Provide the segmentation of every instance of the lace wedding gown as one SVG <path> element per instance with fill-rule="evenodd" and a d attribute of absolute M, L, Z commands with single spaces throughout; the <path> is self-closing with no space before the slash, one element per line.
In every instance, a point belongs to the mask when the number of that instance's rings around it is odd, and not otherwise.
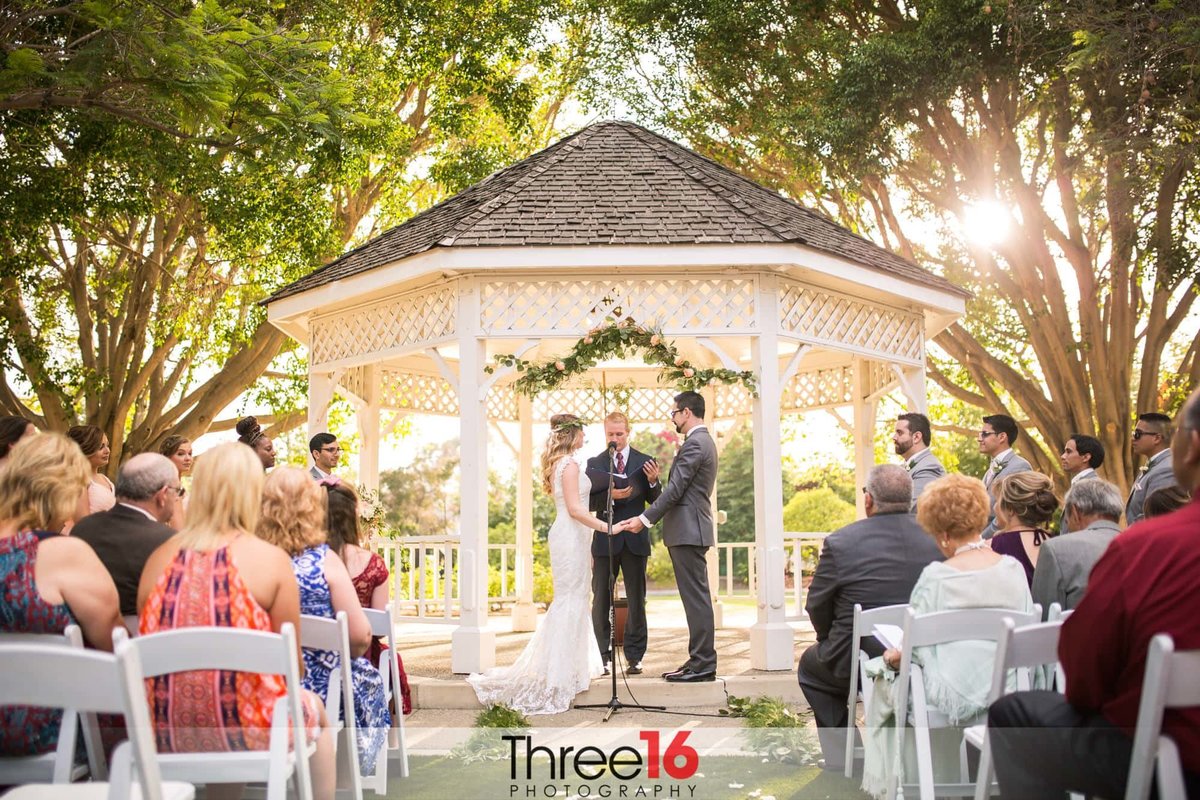
<path fill-rule="evenodd" d="M 591 679 L 603 674 L 603 666 L 590 618 L 591 548 L 592 530 L 569 516 L 563 494 L 562 475 L 569 458 L 564 457 L 556 464 L 552 483 L 557 514 L 548 536 L 554 595 L 551 606 L 524 650 L 512 665 L 470 675 L 467 679 L 484 705 L 502 703 L 528 715 L 561 713 L 568 710 L 575 695 L 588 688 Z M 580 501 L 586 508 L 590 490 L 590 480 L 582 468 L 579 474 Z"/>

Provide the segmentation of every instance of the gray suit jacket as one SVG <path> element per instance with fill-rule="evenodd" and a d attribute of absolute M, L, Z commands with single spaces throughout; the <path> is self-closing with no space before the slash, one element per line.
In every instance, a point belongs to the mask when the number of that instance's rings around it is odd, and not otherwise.
<path fill-rule="evenodd" d="M 1025 459 L 1013 451 L 1004 464 L 1002 469 L 997 473 L 993 473 L 990 464 L 984 478 L 984 482 L 987 487 L 990 500 L 990 509 L 988 523 L 982 535 L 983 539 L 990 539 L 996 531 L 995 516 L 994 512 L 995 498 L 990 488 L 997 479 L 1010 475 L 1031 470 L 1031 464 Z"/>
<path fill-rule="evenodd" d="M 1034 602 L 1041 604 L 1044 616 L 1048 614 L 1051 603 L 1058 602 L 1064 610 L 1075 608 L 1082 598 L 1091 570 L 1121 529 L 1117 523 L 1104 520 L 1100 520 L 1079 531 L 1044 540 L 1040 548 L 1032 582 L 1032 594 Z"/>
<path fill-rule="evenodd" d="M 849 673 L 854 604 L 859 603 L 866 609 L 909 602 L 913 587 L 925 567 L 932 562 L 945 560 L 933 539 L 916 523 L 911 513 L 877 514 L 847 525 L 826 538 L 807 597 L 806 609 L 816 633 L 818 657 L 834 676 L 848 679 Z M 872 637 L 865 637 L 862 645 L 871 655 L 879 655 L 883 650 Z"/>
<path fill-rule="evenodd" d="M 652 524 L 663 521 L 663 543 L 669 547 L 678 545 L 715 546 L 715 529 L 711 506 L 711 498 L 717 475 L 717 451 L 715 443 L 707 429 L 699 429 L 690 433 L 673 461 L 666 486 L 658 499 L 643 512 L 642 516 Z"/>
<path fill-rule="evenodd" d="M 311 477 L 315 480 L 320 480 L 324 478 L 324 477 L 316 467 L 312 466 L 309 471 Z"/>
<path fill-rule="evenodd" d="M 910 469 L 910 473 L 913 483 L 913 494 L 912 509 L 916 508 L 918 499 L 929 483 L 947 474 L 945 468 L 931 450 L 927 448 L 915 457 L 915 461 Z"/>
<path fill-rule="evenodd" d="M 1143 518 L 1143 507 L 1146 498 L 1157 489 L 1177 484 L 1173 471 L 1171 450 L 1167 449 L 1158 455 L 1157 459 L 1148 471 L 1138 477 L 1128 499 L 1125 511 L 1126 525 L 1131 525 Z"/>

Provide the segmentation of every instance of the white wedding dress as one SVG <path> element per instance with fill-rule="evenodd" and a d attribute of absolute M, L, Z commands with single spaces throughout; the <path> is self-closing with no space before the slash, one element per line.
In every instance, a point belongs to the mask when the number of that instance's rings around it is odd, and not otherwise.
<path fill-rule="evenodd" d="M 591 679 L 603 674 L 603 665 L 590 618 L 591 546 L 593 530 L 569 517 L 563 493 L 562 476 L 569 459 L 565 456 L 556 464 L 552 483 L 557 514 L 548 536 L 554 595 L 551 606 L 524 650 L 512 665 L 470 675 L 467 679 L 484 705 L 502 703 L 527 715 L 556 714 L 568 710 L 575 696 L 588 688 Z M 587 508 L 591 483 L 584 469 L 579 470 L 580 503 Z"/>

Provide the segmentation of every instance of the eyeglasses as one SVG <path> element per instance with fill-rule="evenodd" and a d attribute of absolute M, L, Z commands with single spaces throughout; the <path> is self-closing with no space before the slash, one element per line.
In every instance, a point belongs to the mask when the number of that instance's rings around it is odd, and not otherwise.
<path fill-rule="evenodd" d="M 341 448 L 338 446 L 331 447 L 322 447 L 321 450 L 322 452 L 337 453 L 341 453 Z"/>
<path fill-rule="evenodd" d="M 670 416 L 672 419 L 678 414 L 682 413 L 685 409 L 672 409 L 670 412 Z"/>
<path fill-rule="evenodd" d="M 183 497 L 185 495 L 186 491 L 183 486 L 171 486 L 165 487 L 171 489 L 174 494 L 179 497 Z"/>
<path fill-rule="evenodd" d="M 977 437 L 981 439 L 984 439 L 990 436 L 997 435 L 997 431 L 988 431 L 982 430 L 978 432 Z"/>
<path fill-rule="evenodd" d="M 1139 440 L 1144 436 L 1162 436 L 1160 434 L 1150 431 L 1139 429 L 1133 429 L 1132 436 L 1133 440 Z"/>

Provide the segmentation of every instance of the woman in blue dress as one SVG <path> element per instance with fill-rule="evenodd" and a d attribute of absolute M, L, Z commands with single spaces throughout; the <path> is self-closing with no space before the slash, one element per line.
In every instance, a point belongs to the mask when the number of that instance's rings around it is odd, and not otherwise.
<path fill-rule="evenodd" d="M 370 628 L 345 565 L 326 543 L 326 493 L 307 472 L 294 468 L 279 468 L 269 475 L 264 483 L 262 513 L 257 532 L 260 537 L 282 548 L 291 555 L 299 589 L 301 614 L 330 618 L 345 610 L 348 616 L 358 753 L 361 774 L 372 775 L 391 724 L 380 673 L 363 656 L 371 641 Z M 330 676 L 339 659 L 337 652 L 306 649 L 302 650 L 305 666 L 303 686 L 327 700 Z"/>

